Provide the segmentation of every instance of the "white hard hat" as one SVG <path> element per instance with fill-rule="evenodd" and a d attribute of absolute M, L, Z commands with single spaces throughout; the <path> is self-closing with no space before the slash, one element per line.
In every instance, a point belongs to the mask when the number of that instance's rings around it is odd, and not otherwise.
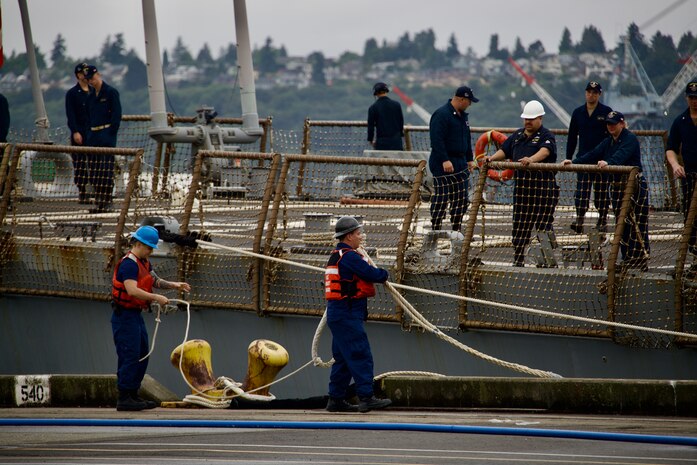
<path fill-rule="evenodd" d="M 532 100 L 525 104 L 523 109 L 523 113 L 521 114 L 521 118 L 526 119 L 531 119 L 536 118 L 540 116 L 545 115 L 545 111 L 542 104 L 536 100 Z"/>

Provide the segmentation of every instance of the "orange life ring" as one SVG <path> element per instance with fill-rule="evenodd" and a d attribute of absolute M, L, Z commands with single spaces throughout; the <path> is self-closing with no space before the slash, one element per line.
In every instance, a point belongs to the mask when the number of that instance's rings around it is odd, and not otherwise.
<path fill-rule="evenodd" d="M 507 139 L 506 135 L 497 131 L 491 130 L 482 134 L 478 139 L 475 145 L 475 159 L 479 167 L 482 168 L 485 162 L 485 158 L 488 154 L 488 148 L 493 143 L 497 151 L 503 142 Z M 507 181 L 513 178 L 514 171 L 510 169 L 500 171 L 498 170 L 490 169 L 486 172 L 488 177 L 493 180 L 502 182 Z"/>

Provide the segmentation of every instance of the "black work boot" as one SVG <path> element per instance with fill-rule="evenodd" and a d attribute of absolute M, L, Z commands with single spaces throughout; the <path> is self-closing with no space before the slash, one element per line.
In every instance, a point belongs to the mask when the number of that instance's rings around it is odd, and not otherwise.
<path fill-rule="evenodd" d="M 575 221 L 570 224 L 570 229 L 576 233 L 578 234 L 582 234 L 583 232 L 584 216 L 577 215 Z"/>
<path fill-rule="evenodd" d="M 155 408 L 159 406 L 159 403 L 155 402 L 155 401 L 143 399 L 139 397 L 137 389 L 136 390 L 130 391 L 131 395 L 132 398 L 137 401 L 145 403 L 146 406 L 145 409 L 151 409 Z"/>
<path fill-rule="evenodd" d="M 334 398 L 330 397 L 326 406 L 326 410 L 330 412 L 357 412 L 359 408 L 355 405 L 350 403 L 344 399 Z"/>
<path fill-rule="evenodd" d="M 119 391 L 119 396 L 116 407 L 117 411 L 139 411 L 143 410 L 147 408 L 145 401 L 139 401 L 132 397 L 131 391 Z"/>
<path fill-rule="evenodd" d="M 91 204 L 89 196 L 86 191 L 82 190 L 79 191 L 78 203 L 81 204 Z"/>
<path fill-rule="evenodd" d="M 373 396 L 369 398 L 360 398 L 358 406 L 358 411 L 363 413 L 368 412 L 372 410 L 382 409 L 388 407 L 392 403 L 390 399 L 379 399 Z"/>
<path fill-rule="evenodd" d="M 597 230 L 601 233 L 607 233 L 607 218 L 600 217 L 597 222 L 597 226 L 596 224 Z"/>

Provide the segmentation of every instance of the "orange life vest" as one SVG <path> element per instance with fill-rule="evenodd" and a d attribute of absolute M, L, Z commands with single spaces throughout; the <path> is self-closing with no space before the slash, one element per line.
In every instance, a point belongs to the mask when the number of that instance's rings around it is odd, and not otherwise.
<path fill-rule="evenodd" d="M 119 267 L 124 260 L 129 259 L 134 260 L 138 266 L 137 287 L 147 292 L 152 292 L 154 279 L 147 266 L 149 262 L 144 263 L 136 257 L 131 258 L 132 253 L 130 252 L 123 257 L 114 271 L 112 279 L 112 296 L 114 303 L 121 307 L 132 309 L 144 309 L 148 307 L 149 302 L 144 300 L 138 299 L 130 296 L 126 290 L 124 283 L 117 280 L 117 274 Z"/>
<path fill-rule="evenodd" d="M 348 298 L 359 299 L 375 296 L 376 292 L 374 284 L 362 279 L 355 274 L 352 280 L 342 280 L 339 271 L 339 263 L 345 253 L 352 252 L 358 253 L 353 249 L 345 248 L 334 250 L 328 261 L 325 273 L 325 298 L 328 300 L 340 300 Z M 362 260 L 366 259 L 361 255 Z"/>

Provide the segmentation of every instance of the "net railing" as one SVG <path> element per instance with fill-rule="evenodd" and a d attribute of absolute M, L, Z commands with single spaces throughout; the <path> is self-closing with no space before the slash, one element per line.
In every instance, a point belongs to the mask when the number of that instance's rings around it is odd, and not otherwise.
<path fill-rule="evenodd" d="M 264 253 L 323 267 L 336 244 L 333 234 L 335 221 L 342 216 L 355 216 L 362 223 L 369 236 L 366 249 L 378 265 L 388 269 L 392 280 L 400 283 L 404 261 L 404 251 L 413 237 L 415 216 L 420 204 L 420 188 L 425 168 L 425 161 L 376 159 L 357 157 L 333 157 L 314 155 L 284 155 L 265 236 Z M 269 312 L 290 313 L 312 313 L 321 315 L 325 307 L 323 275 L 307 275 L 287 266 L 275 264 L 265 264 L 263 284 L 265 300 L 263 305 Z M 398 320 L 400 312 L 395 313 L 394 301 L 380 288 L 374 304 L 370 307 L 371 319 Z"/>
<path fill-rule="evenodd" d="M 674 308 L 671 304 L 675 288 L 664 277 L 674 270 L 677 255 L 675 245 L 680 239 L 681 220 L 676 212 L 659 212 L 653 218 L 658 224 L 650 225 L 646 182 L 638 170 L 627 167 L 598 168 L 594 166 L 531 165 L 527 168 L 517 163 L 492 163 L 487 168 L 498 170 L 514 169 L 512 202 L 488 201 L 486 181 L 490 174 L 482 170 L 476 183 L 483 188 L 477 189 L 464 238 L 466 257 L 461 274 L 477 276 L 465 283 L 462 292 L 483 299 L 506 303 L 528 302 L 530 307 L 599 320 L 618 321 L 650 327 L 673 329 Z M 464 306 L 460 307 L 463 327 L 510 329 L 590 336 L 626 337 L 642 345 L 645 338 L 597 325 L 547 317 L 532 316 L 485 306 Z M 578 215 L 573 200 L 578 193 L 577 176 L 591 178 L 595 183 L 594 198 L 584 215 L 589 225 L 571 228 Z M 485 273 L 504 273 L 506 286 L 485 286 L 497 279 L 484 279 Z M 665 344 L 665 340 L 647 343 Z"/>
<path fill-rule="evenodd" d="M 467 206 L 458 232 L 453 232 L 448 205 L 439 231 L 432 228 L 434 180 L 426 168 L 429 148 L 427 127 L 406 128 L 411 151 L 376 153 L 365 142 L 365 123 L 308 122 L 301 139 L 296 132 L 269 131 L 268 147 L 288 146 L 290 152 L 264 153 L 255 142 L 242 152 L 200 152 L 194 157 L 186 144 L 158 144 L 145 135 L 150 117 L 136 117 L 123 123 L 119 149 L 94 149 L 60 145 L 2 144 L 0 223 L 0 292 L 80 297 L 107 300 L 112 267 L 126 249 L 128 235 L 148 219 L 168 229 L 229 246 L 323 268 L 334 245 L 333 230 L 336 219 L 347 214 L 361 218 L 368 236 L 367 250 L 378 265 L 389 270 L 393 282 L 493 302 L 486 305 L 406 290 L 405 295 L 424 316 L 443 330 L 487 329 L 612 338 L 624 344 L 660 348 L 682 340 L 644 331 L 612 328 L 602 322 L 612 321 L 693 333 L 697 331 L 697 268 L 693 260 L 697 197 L 686 198 L 682 179 L 674 180 L 664 164 L 664 133 L 638 131 L 642 149 L 643 174 L 624 167 L 605 172 L 594 166 L 533 165 L 524 169 L 516 163 L 491 163 L 470 174 L 464 190 L 456 196 Z M 324 311 L 323 275 L 235 253 L 166 243 L 154 259 L 159 275 L 186 280 L 192 284 L 190 299 L 194 305 L 276 314 L 320 315 Z M 93 188 L 81 204 L 72 163 L 73 155 L 99 152 L 114 156 L 112 208 L 97 212 Z M 416 326 L 378 285 L 378 296 L 370 305 L 370 319 L 401 322 L 405 327 Z M 497 302 L 593 319 L 598 323 L 536 315 L 495 306 Z M 576 225 L 579 197 L 585 200 L 584 225 Z M 556 131 L 560 160 L 565 152 L 565 131 Z M 473 128 L 473 139 L 478 140 L 485 128 Z"/>
<path fill-rule="evenodd" d="M 0 165 L 0 184 L 3 188 L 0 200 L 0 224 L 2 228 L 2 244 L 0 254 L 3 267 L 2 286 L 4 292 L 22 292 L 46 295 L 71 296 L 104 299 L 104 288 L 109 285 L 106 274 L 113 262 L 114 251 L 119 254 L 124 226 L 123 212 L 129 209 L 129 194 L 134 188 L 143 153 L 141 149 L 82 147 L 34 144 L 16 144 L 5 147 Z M 116 201 L 117 206 L 99 211 L 93 199 L 95 192 L 89 191 L 81 197 L 77 185 L 87 181 L 98 191 L 106 186 L 111 186 L 109 203 Z M 116 157 L 124 158 L 129 169 L 121 190 L 115 188 L 113 162 Z M 91 156 L 94 167 L 83 179 L 73 167 L 74 159 Z M 27 266 L 17 265 L 10 274 L 5 267 L 16 258 Z"/>
<path fill-rule="evenodd" d="M 180 232 L 200 231 L 199 237 L 211 237 L 219 244 L 259 253 L 261 247 L 264 228 L 281 157 L 279 154 L 235 152 L 201 151 L 197 155 L 189 190 L 185 200 Z M 196 305 L 219 307 L 232 307 L 243 310 L 259 311 L 259 260 L 233 253 L 212 253 L 203 250 L 187 251 L 181 257 L 180 269 L 181 279 L 189 282 L 192 286 L 190 301 Z M 202 168 L 207 165 L 208 171 Z"/>

